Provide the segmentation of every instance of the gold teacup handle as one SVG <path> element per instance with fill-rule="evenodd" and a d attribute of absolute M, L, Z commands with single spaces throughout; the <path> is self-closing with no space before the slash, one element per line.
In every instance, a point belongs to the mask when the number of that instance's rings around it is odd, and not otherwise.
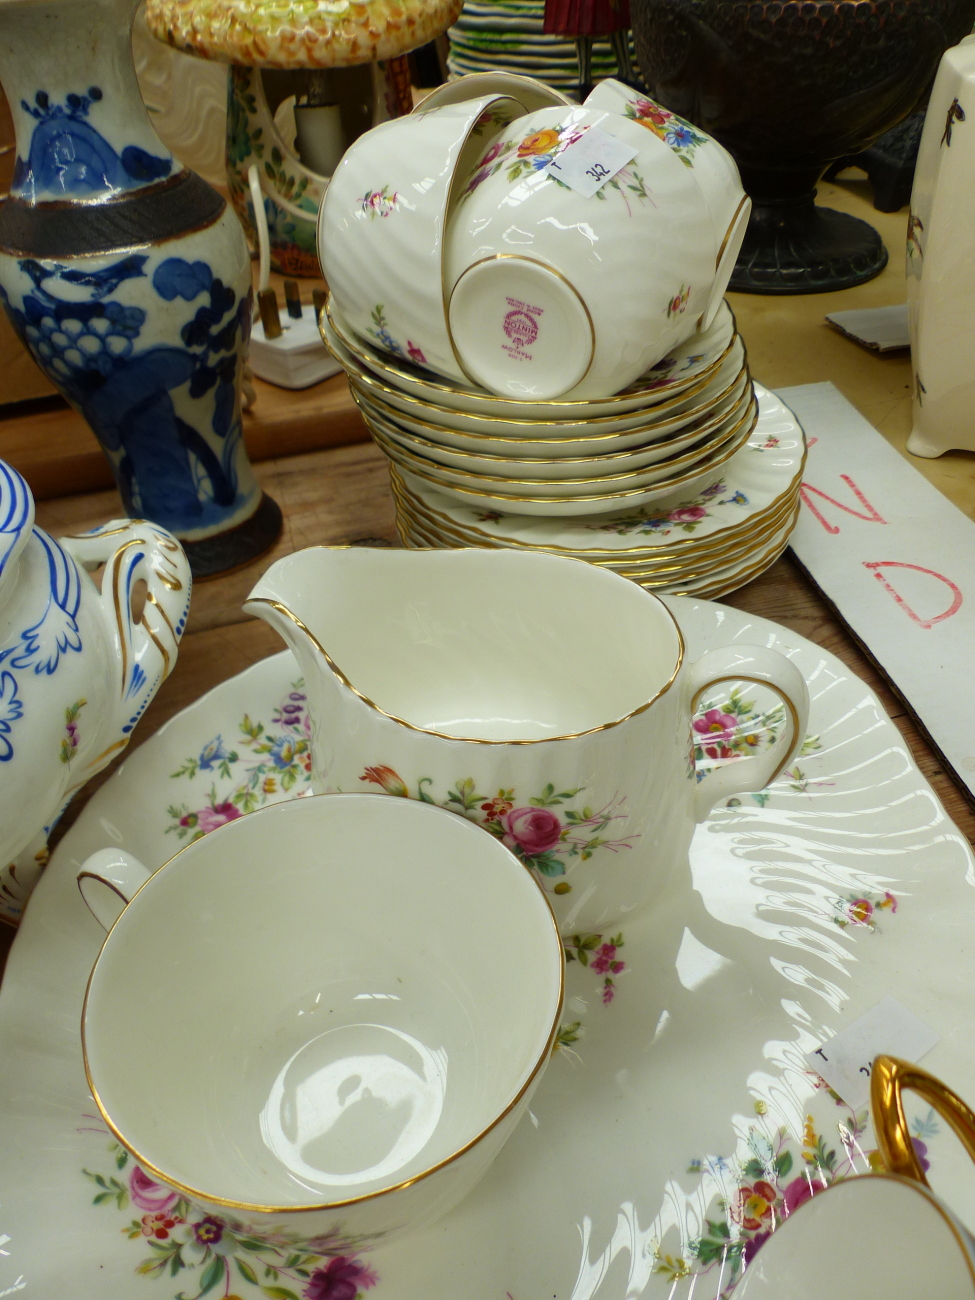
<path fill-rule="evenodd" d="M 885 1167 L 891 1173 L 901 1175 L 927 1186 L 928 1181 L 911 1138 L 904 1109 L 902 1093 L 906 1090 L 914 1092 L 926 1100 L 952 1129 L 971 1159 L 975 1162 L 975 1113 L 950 1089 L 936 1077 L 916 1065 L 897 1058 L 880 1055 L 874 1062 L 871 1073 L 871 1108 L 878 1145 Z"/>

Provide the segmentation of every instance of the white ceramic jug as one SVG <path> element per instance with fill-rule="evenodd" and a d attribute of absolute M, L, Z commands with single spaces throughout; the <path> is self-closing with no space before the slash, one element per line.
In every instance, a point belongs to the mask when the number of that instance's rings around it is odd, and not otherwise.
<path fill-rule="evenodd" d="M 0 867 L 0 918 L 16 923 L 44 860 L 46 835 L 73 794 L 124 747 L 144 710 L 174 665 L 189 606 L 191 579 L 184 552 L 171 534 L 142 520 L 115 520 L 87 534 L 55 540 L 34 524 L 34 504 L 26 483 L 16 471 L 0 461 Z M 141 579 L 146 585 L 144 616 L 136 623 L 132 611 L 134 590 Z M 88 572 L 105 566 L 100 590 Z"/>
<path fill-rule="evenodd" d="M 915 175 L 907 237 L 907 297 L 914 381 L 913 428 L 906 448 L 915 455 L 934 458 L 951 449 L 975 450 L 975 225 L 970 216 L 975 193 L 975 36 L 968 37 L 943 55 L 928 107 Z"/>
<path fill-rule="evenodd" d="M 501 840 L 532 870 L 549 896 L 563 931 L 598 930 L 648 902 L 685 859 L 695 825 L 720 798 L 764 787 L 781 771 L 805 736 L 808 703 L 805 682 L 790 660 L 768 648 L 734 645 L 685 664 L 681 632 L 665 604 L 625 578 L 582 561 L 526 551 L 481 549 L 416 551 L 310 548 L 277 561 L 255 587 L 244 608 L 270 622 L 291 646 L 303 671 L 312 725 L 312 785 L 317 793 L 383 790 L 445 807 L 478 823 Z M 729 760 L 699 782 L 693 758 L 692 715 L 699 699 L 715 682 L 743 680 L 770 686 L 785 702 L 790 721 L 773 745 L 756 755 Z M 476 906 L 478 881 L 471 878 L 471 902 Z"/>

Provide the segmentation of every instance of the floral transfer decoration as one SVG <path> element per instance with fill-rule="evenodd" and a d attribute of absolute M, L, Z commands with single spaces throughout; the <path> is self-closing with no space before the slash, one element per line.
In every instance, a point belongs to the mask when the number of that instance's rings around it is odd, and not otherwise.
<path fill-rule="evenodd" d="M 577 127 L 569 122 L 537 131 L 518 141 L 495 141 L 480 159 L 458 201 L 462 202 L 485 181 L 503 169 L 509 183 L 514 183 L 534 174 L 545 171 L 564 150 L 581 139 L 588 127 Z M 595 192 L 593 197 L 605 201 L 609 190 L 619 193 L 629 210 L 629 194 L 643 201 L 652 201 L 650 193 L 640 173 L 630 164 L 621 169 Z M 563 182 L 549 172 L 548 179 L 567 188 Z"/>
<path fill-rule="evenodd" d="M 201 772 L 212 773 L 214 778 L 207 805 L 193 809 L 186 803 L 170 805 L 167 811 L 171 821 L 166 831 L 181 839 L 194 840 L 284 794 L 297 793 L 311 781 L 310 723 L 301 679 L 275 709 L 270 725 L 253 720 L 245 713 L 240 723 L 238 740 L 228 744 L 220 734 L 208 741 L 197 755 L 189 756 L 180 768 L 171 774 L 171 780 L 193 779 Z M 217 790 L 217 778 L 231 784 L 231 789 Z"/>
<path fill-rule="evenodd" d="M 693 754 L 698 782 L 714 767 L 763 751 L 775 743 L 785 723 L 785 709 L 780 702 L 767 711 L 760 711 L 752 700 L 744 700 L 740 687 L 734 686 L 727 699 L 717 706 L 709 708 L 692 722 Z"/>
<path fill-rule="evenodd" d="M 693 167 L 693 155 L 699 147 L 708 142 L 708 137 L 697 130 L 689 123 L 648 98 L 638 97 L 626 103 L 623 115 L 649 130 L 667 145 L 687 167 Z"/>
<path fill-rule="evenodd" d="M 409 360 L 418 365 L 427 365 L 427 360 L 421 348 L 408 339 L 404 348 L 390 333 L 384 311 L 384 304 L 377 304 L 371 314 L 373 325 L 367 331 L 385 350 L 399 357 Z"/>
<path fill-rule="evenodd" d="M 513 789 L 500 789 L 492 796 L 477 792 L 473 778 L 459 779 L 443 798 L 437 798 L 429 791 L 434 779 L 421 777 L 413 794 L 404 780 L 390 766 L 378 765 L 365 768 L 360 781 L 378 786 L 390 795 L 414 798 L 458 813 L 475 822 L 502 841 L 537 877 L 547 891 L 547 881 L 556 880 L 551 892 L 561 895 L 571 892 L 572 885 L 562 878 L 574 860 L 587 861 L 600 849 L 615 853 L 631 848 L 638 835 L 619 837 L 605 834 L 616 822 L 628 820 L 624 797 L 617 794 L 598 810 L 580 800 L 584 787 L 556 792 L 554 784 L 548 783 L 540 793 L 521 804 Z M 565 806 L 582 802 L 582 807 Z"/>
<path fill-rule="evenodd" d="M 65 709 L 65 736 L 61 738 L 59 757 L 62 764 L 69 765 L 76 756 L 79 740 L 79 734 L 78 719 L 82 708 L 87 704 L 87 700 L 82 699 Z"/>
<path fill-rule="evenodd" d="M 785 1219 L 812 1197 L 834 1183 L 860 1174 L 884 1170 L 881 1154 L 868 1143 L 868 1111 L 854 1112 L 815 1075 L 815 1086 L 830 1096 L 840 1111 L 835 1140 L 807 1114 L 800 1139 L 784 1127 L 773 1128 L 761 1119 L 769 1109 L 764 1101 L 754 1103 L 758 1122 L 749 1128 L 741 1157 L 707 1157 L 691 1159 L 686 1174 L 712 1178 L 729 1191 L 714 1198 L 705 1217 L 704 1231 L 684 1245 L 677 1256 L 657 1248 L 654 1271 L 673 1283 L 696 1274 L 716 1274 L 721 1288 L 715 1300 L 728 1300 L 741 1274 L 773 1232 Z M 911 1141 L 925 1170 L 929 1169 L 928 1142 L 942 1131 L 932 1110 L 910 1122 Z"/>
<path fill-rule="evenodd" d="M 563 942 L 566 963 L 578 961 L 583 967 L 587 967 L 598 976 L 602 976 L 601 999 L 604 1006 L 613 1001 L 617 990 L 613 977 L 622 973 L 626 963 L 618 957 L 618 951 L 625 945 L 622 933 L 605 940 L 603 934 L 575 934 Z"/>
<path fill-rule="evenodd" d="M 365 216 L 372 220 L 378 217 L 383 219 L 396 210 L 400 199 L 398 192 L 390 192 L 388 185 L 384 185 L 380 190 L 370 190 L 358 201 L 361 215 Z"/>
<path fill-rule="evenodd" d="M 169 1280 L 172 1300 L 199 1300 L 208 1294 L 228 1300 L 243 1300 L 240 1292 L 273 1300 L 360 1300 L 378 1283 L 377 1273 L 361 1259 L 354 1243 L 335 1236 L 298 1244 L 283 1233 L 259 1240 L 229 1218 L 203 1213 L 171 1189 L 150 1179 L 118 1142 L 108 1142 L 112 1171 L 81 1170 L 96 1188 L 91 1204 L 135 1213 L 119 1230 L 147 1252 L 133 1270 L 138 1276 Z M 109 1135 L 99 1126 L 88 1131 Z M 100 1122 L 92 1115 L 84 1119 Z"/>
<path fill-rule="evenodd" d="M 690 286 L 685 286 L 682 284 L 680 291 L 670 300 L 667 306 L 666 314 L 669 319 L 684 313 L 685 312 L 691 290 Z"/>
<path fill-rule="evenodd" d="M 724 479 L 704 489 L 694 497 L 667 511 L 641 510 L 631 515 L 616 518 L 601 524 L 596 523 L 584 525 L 587 529 L 623 536 L 635 534 L 665 537 L 675 532 L 693 533 L 706 520 L 712 518 L 717 506 L 733 505 L 747 508 L 750 499 L 738 489 L 731 489 Z"/>
<path fill-rule="evenodd" d="M 896 913 L 898 906 L 897 898 L 888 890 L 881 895 L 865 895 L 861 896 L 850 894 L 833 902 L 837 912 L 833 919 L 836 925 L 843 929 L 850 927 L 863 928 L 873 931 L 878 930 L 877 918 L 882 912 Z"/>

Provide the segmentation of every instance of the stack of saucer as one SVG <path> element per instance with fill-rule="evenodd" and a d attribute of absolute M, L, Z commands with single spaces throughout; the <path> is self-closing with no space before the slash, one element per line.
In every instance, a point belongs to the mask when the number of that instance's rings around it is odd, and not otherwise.
<path fill-rule="evenodd" d="M 717 599 L 762 573 L 785 549 L 797 515 L 805 448 L 803 432 L 791 412 L 769 391 L 755 384 L 759 415 L 752 433 L 709 483 L 678 491 L 647 506 L 606 515 L 551 518 L 529 516 L 457 502 L 411 472 L 391 466 L 398 527 L 405 544 L 411 547 L 509 547 L 546 551 L 582 559 L 609 568 L 657 592 Z"/>
<path fill-rule="evenodd" d="M 322 318 L 324 340 L 348 373 L 354 397 L 373 436 L 395 468 L 428 489 L 472 508 L 538 517 L 577 517 L 636 507 L 714 484 L 754 431 L 758 413 L 744 348 L 726 304 L 709 330 L 694 336 L 659 363 L 650 374 L 610 398 L 572 401 L 516 402 L 441 379 L 365 343 L 344 320 L 332 300 Z"/>

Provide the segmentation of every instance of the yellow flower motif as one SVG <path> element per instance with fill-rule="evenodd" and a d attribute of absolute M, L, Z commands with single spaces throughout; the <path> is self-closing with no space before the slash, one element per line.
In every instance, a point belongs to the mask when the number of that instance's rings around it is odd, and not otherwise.
<path fill-rule="evenodd" d="M 270 795 L 276 793 L 277 789 L 277 784 L 276 780 L 272 775 L 265 778 L 263 785 L 263 793 L 266 795 Z"/>
<path fill-rule="evenodd" d="M 517 157 L 525 157 L 550 153 L 558 146 L 560 139 L 559 132 L 550 128 L 532 134 L 521 143 L 517 152 Z"/>
<path fill-rule="evenodd" d="M 754 1104 L 754 1110 L 757 1115 L 762 1116 L 766 1114 L 768 1109 L 767 1104 L 762 1100 L 756 1100 Z"/>

